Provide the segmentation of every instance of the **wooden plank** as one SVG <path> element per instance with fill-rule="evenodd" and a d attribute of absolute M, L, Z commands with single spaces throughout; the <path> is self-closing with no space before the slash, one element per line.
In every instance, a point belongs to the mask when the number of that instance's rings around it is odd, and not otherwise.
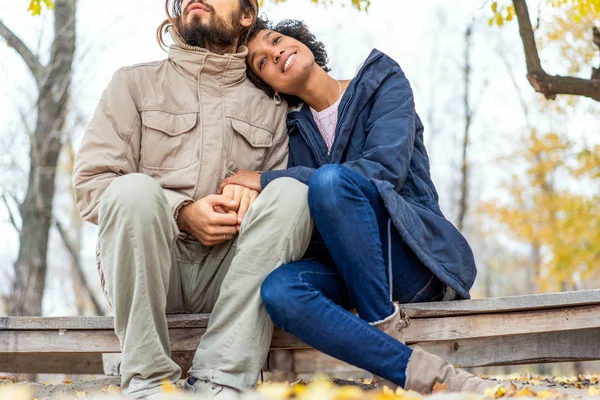
<path fill-rule="evenodd" d="M 591 290 L 517 296 L 483 299 L 464 300 L 445 302 L 404 304 L 402 307 L 412 319 L 436 317 L 443 317 L 467 315 L 486 313 L 499 313 L 580 306 L 596 304 L 600 305 L 600 289 Z M 0 330 L 101 330 L 113 328 L 113 317 L 0 317 Z M 189 328 L 206 328 L 208 324 L 209 314 L 175 314 L 167 316 L 170 329 Z"/>
<path fill-rule="evenodd" d="M 439 341 L 483 337 L 507 336 L 531 333 L 565 331 L 595 328 L 600 328 L 600 306 L 590 306 L 572 307 L 560 309 L 541 310 L 495 314 L 484 314 L 441 318 L 413 319 L 407 329 L 405 338 L 407 343 Z"/>
<path fill-rule="evenodd" d="M 96 353 L 46 353 L 42 354 L 34 353 L 23 353 L 17 354 L 13 353 L 7 354 L 0 354 L 0 371 L 11 374 L 20 373 L 51 373 L 74 374 L 103 374 L 103 365 L 102 354 Z"/>
<path fill-rule="evenodd" d="M 0 317 L 0 331 L 3 330 L 113 330 L 113 317 L 108 317 Z M 167 316 L 168 324 L 170 329 L 189 328 L 207 328 L 210 314 L 173 314 Z"/>
<path fill-rule="evenodd" d="M 418 343 L 422 348 L 428 351 L 439 355 L 454 364 L 466 367 L 529 364 L 537 363 L 600 360 L 600 329 L 587 329 L 571 331 L 539 333 L 514 336 L 510 338 L 502 337 L 480 338 L 438 342 Z"/>
<path fill-rule="evenodd" d="M 412 318 L 433 317 L 441 317 L 476 314 L 481 313 L 499 313 L 511 311 L 519 311 L 541 309 L 545 309 L 600 304 L 600 289 L 588 290 L 554 293 L 514 296 L 483 299 L 460 300 L 454 301 L 427 303 L 415 303 L 402 305 L 402 309 Z"/>
<path fill-rule="evenodd" d="M 78 330 L 56 331 L 6 331 L 0 331 L 0 353 L 85 353 L 89 352 L 98 353 L 116 353 L 121 352 L 118 339 L 112 330 Z M 189 329 L 173 329 L 169 331 L 172 351 L 177 352 L 182 351 L 186 352 L 195 351 L 202 336 L 206 332 L 206 328 L 191 328 Z M 296 338 L 280 330 L 275 330 L 273 338 L 271 348 L 276 349 L 304 348 L 308 347 Z"/>

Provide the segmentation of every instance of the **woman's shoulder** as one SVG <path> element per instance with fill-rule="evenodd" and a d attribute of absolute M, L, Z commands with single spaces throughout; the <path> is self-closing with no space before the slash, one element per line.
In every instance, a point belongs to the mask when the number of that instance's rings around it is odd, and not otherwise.
<path fill-rule="evenodd" d="M 374 47 L 370 53 L 359 69 L 359 74 L 362 69 L 373 70 L 378 70 L 382 72 L 387 70 L 396 68 L 401 70 L 400 64 L 390 56 Z"/>

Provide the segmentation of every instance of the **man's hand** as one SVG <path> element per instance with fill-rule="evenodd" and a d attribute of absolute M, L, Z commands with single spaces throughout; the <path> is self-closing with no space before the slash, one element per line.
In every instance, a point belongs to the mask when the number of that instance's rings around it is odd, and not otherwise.
<path fill-rule="evenodd" d="M 220 213 L 214 210 L 219 207 L 223 210 L 237 210 L 239 207 L 239 203 L 232 199 L 222 195 L 210 195 L 191 204 L 185 206 L 180 210 L 177 222 L 180 229 L 190 234 L 203 245 L 208 247 L 220 244 L 232 239 L 237 232 L 238 216 L 236 212 Z"/>
<path fill-rule="evenodd" d="M 261 191 L 260 173 L 251 171 L 243 170 L 239 170 L 233 175 L 225 179 L 221 184 L 219 189 L 219 193 L 222 193 L 224 186 L 231 184 L 243 186 L 249 189 L 259 192 Z"/>
<path fill-rule="evenodd" d="M 237 210 L 238 220 L 238 224 L 237 228 L 239 232 L 241 225 L 242 221 L 247 211 L 252 204 L 257 198 L 259 194 L 259 192 L 247 188 L 243 186 L 238 185 L 228 184 L 222 188 L 222 195 L 231 199 L 232 199 L 239 204 L 239 208 Z M 225 211 L 223 210 L 216 210 L 219 211 Z"/>

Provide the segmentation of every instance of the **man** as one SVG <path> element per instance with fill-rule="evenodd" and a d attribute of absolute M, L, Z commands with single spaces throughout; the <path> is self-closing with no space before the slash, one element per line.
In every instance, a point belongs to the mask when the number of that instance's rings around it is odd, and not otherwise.
<path fill-rule="evenodd" d="M 245 79 L 246 47 L 240 46 L 257 16 L 257 0 L 177 0 L 172 4 L 167 0 L 167 20 L 159 29 L 159 42 L 166 26 L 173 39 L 167 60 L 122 68 L 113 76 L 85 133 L 76 161 L 74 185 L 78 206 L 84 219 L 99 225 L 98 260 L 103 288 L 115 311 L 115 331 L 120 341 L 122 354 L 122 392 L 135 399 L 157 397 L 162 381 L 177 381 L 182 371 L 171 359 L 166 312 L 212 312 L 208 328 L 197 350 L 186 386 L 206 398 L 227 398 L 255 384 L 269 348 L 273 326 L 261 302 L 259 288 L 264 278 L 279 265 L 299 259 L 307 248 L 312 228 L 307 202 L 307 187 L 292 179 L 281 179 L 259 193 L 237 186 L 227 186 L 221 195 L 216 194 L 222 180 L 239 169 L 258 171 L 285 168 L 287 161 L 286 107 L 277 105 Z"/>

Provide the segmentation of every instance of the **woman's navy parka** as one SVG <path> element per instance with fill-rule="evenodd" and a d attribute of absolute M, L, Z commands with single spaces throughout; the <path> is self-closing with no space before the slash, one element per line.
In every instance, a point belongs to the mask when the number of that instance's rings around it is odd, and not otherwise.
<path fill-rule="evenodd" d="M 287 170 L 266 171 L 261 174 L 261 184 L 263 188 L 272 180 L 282 177 L 292 177 L 308 185 L 313 172 L 322 165 L 335 163 L 350 168 L 366 177 L 376 186 L 398 232 L 419 258 L 439 279 L 455 291 L 462 298 L 469 298 L 469 291 L 476 277 L 476 267 L 472 251 L 466 240 L 450 221 L 445 218 L 438 205 L 438 195 L 430 176 L 429 160 L 423 141 L 423 125 L 415 110 L 413 95 L 409 82 L 398 64 L 388 56 L 374 49 L 345 92 L 340 105 L 335 140 L 329 153 L 307 104 L 298 111 L 289 112 L 287 123 L 289 134 L 289 162 Z"/>

